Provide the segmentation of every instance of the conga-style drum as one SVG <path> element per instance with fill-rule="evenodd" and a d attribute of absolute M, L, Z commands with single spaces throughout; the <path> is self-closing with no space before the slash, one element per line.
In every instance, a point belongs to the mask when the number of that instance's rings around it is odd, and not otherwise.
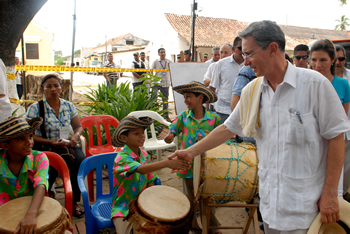
<path fill-rule="evenodd" d="M 248 143 L 234 143 L 229 141 L 221 145 L 208 151 L 200 156 L 195 157 L 194 162 L 194 173 L 193 177 L 194 189 L 194 193 L 197 198 L 204 198 L 214 200 L 218 203 L 222 202 L 233 201 L 250 202 L 257 191 L 258 187 L 258 167 L 257 169 L 258 162 L 257 153 L 255 145 Z"/>
<path fill-rule="evenodd" d="M 134 234 L 146 233 L 149 234 L 178 234 L 185 233 L 187 234 L 190 228 L 193 215 L 192 205 L 187 196 L 177 189 L 166 186 L 161 185 L 157 186 L 153 186 L 146 189 L 137 197 L 129 203 L 129 213 L 126 218 L 130 222 L 133 224 L 133 228 Z"/>
<path fill-rule="evenodd" d="M 61 206 L 59 202 L 53 199 L 48 197 L 44 197 L 43 201 L 39 209 L 37 216 L 37 234 L 61 234 L 66 232 L 64 231 L 72 228 L 72 223 L 69 215 L 66 209 Z M 17 227 L 20 221 L 24 218 L 27 211 L 30 205 L 32 200 L 32 196 L 27 196 L 12 200 L 0 206 L 0 234 L 13 234 Z"/>

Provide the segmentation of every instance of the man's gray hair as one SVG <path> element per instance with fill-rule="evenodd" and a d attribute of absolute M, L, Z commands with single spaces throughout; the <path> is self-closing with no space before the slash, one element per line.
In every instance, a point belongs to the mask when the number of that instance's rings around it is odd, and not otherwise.
<path fill-rule="evenodd" d="M 233 46 L 232 45 L 228 43 L 223 43 L 225 44 L 221 45 L 220 49 L 227 45 L 230 49 L 231 52 L 233 52 Z"/>
<path fill-rule="evenodd" d="M 212 48 L 212 53 L 214 53 L 214 51 L 219 51 L 220 49 L 220 47 L 216 47 L 218 46 Z"/>
<path fill-rule="evenodd" d="M 255 39 L 256 46 L 257 45 L 265 49 L 266 49 L 269 44 L 273 42 L 277 43 L 281 52 L 285 53 L 285 43 L 286 45 L 285 35 L 281 28 L 275 23 L 275 22 L 267 20 L 263 20 L 265 21 L 260 21 L 254 22 L 249 25 L 237 34 L 241 37 L 244 38 L 251 36 Z"/>

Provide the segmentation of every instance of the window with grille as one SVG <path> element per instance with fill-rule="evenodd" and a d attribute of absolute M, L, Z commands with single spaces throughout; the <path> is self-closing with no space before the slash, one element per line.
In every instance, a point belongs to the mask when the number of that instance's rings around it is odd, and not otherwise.
<path fill-rule="evenodd" d="M 26 59 L 39 59 L 39 52 L 38 43 L 26 43 Z"/>

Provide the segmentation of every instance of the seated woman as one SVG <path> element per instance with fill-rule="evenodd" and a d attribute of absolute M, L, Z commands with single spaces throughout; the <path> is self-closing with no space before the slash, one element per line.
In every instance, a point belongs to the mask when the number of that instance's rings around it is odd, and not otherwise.
<path fill-rule="evenodd" d="M 35 233 L 37 224 L 36 217 L 48 187 L 48 170 L 49 162 L 46 155 L 38 151 L 32 151 L 32 147 L 34 142 L 33 137 L 33 132 L 38 129 L 42 122 L 40 117 L 31 119 L 28 123 L 25 119 L 16 117 L 10 117 L 0 124 L 0 147 L 5 150 L 5 153 L 0 153 L 0 206 L 11 200 L 21 197 L 28 196 L 34 196 L 24 218 L 20 222 L 17 227 L 15 233 Z"/>
<path fill-rule="evenodd" d="M 52 151 L 58 153 L 65 161 L 70 171 L 70 175 L 73 193 L 73 216 L 81 218 L 85 212 L 76 203 L 80 201 L 80 192 L 77 181 L 77 176 L 81 162 L 85 159 L 85 156 L 81 149 L 77 147 L 77 143 L 82 133 L 82 129 L 77 111 L 73 103 L 60 98 L 61 90 L 61 79 L 55 74 L 48 74 L 41 80 L 41 91 L 46 95 L 44 99 L 30 106 L 27 112 L 26 118 L 31 119 L 39 116 L 43 118 L 43 124 L 40 129 L 36 130 L 34 138 L 35 142 L 35 148 L 44 151 Z M 49 172 L 49 188 L 51 188 L 57 176 L 57 172 L 54 168 L 50 167 Z M 69 136 L 69 126 L 72 125 L 74 132 L 74 136 Z M 67 141 L 68 142 L 62 141 L 62 139 Z"/>

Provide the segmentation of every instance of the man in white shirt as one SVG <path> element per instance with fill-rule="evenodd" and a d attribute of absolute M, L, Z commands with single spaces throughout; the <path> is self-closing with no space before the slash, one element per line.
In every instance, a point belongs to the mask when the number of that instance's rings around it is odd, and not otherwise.
<path fill-rule="evenodd" d="M 240 37 L 236 37 L 233 44 L 233 50 L 234 54 L 219 61 L 217 63 L 215 66 L 212 79 L 210 85 L 210 89 L 218 94 L 218 100 L 215 105 L 215 109 L 221 118 L 222 124 L 226 120 L 231 113 L 230 105 L 232 94 L 232 88 L 239 71 L 243 66 L 244 60 L 242 56 L 242 40 Z"/>
<path fill-rule="evenodd" d="M 350 187 L 350 132 L 345 133 L 345 150 L 344 167 L 343 188 L 344 199 L 350 202 L 350 195 L 348 191 Z M 350 72 L 349 70 L 345 68 L 346 59 L 347 59 L 346 55 L 346 51 L 343 46 L 337 44 L 335 45 L 336 49 L 336 54 L 337 58 L 335 70 L 336 76 L 341 77 L 347 79 L 350 83 Z M 348 118 L 350 121 L 350 111 L 348 114 Z"/>
<path fill-rule="evenodd" d="M 205 63 L 213 63 L 219 61 L 220 57 L 220 47 L 213 47 L 212 52 L 212 58 L 209 60 L 205 61 Z"/>
<path fill-rule="evenodd" d="M 259 180 L 260 208 L 264 222 L 265 234 L 275 233 L 296 234 L 306 233 L 312 222 L 320 210 L 322 223 L 331 223 L 339 220 L 338 185 L 343 163 L 345 147 L 343 133 L 350 130 L 350 126 L 338 96 L 332 85 L 324 76 L 312 70 L 297 68 L 285 60 L 285 37 L 283 31 L 274 21 L 261 21 L 252 23 L 239 33 L 243 40 L 242 44 L 245 60 L 244 65 L 249 65 L 260 79 L 261 85 L 256 88 L 262 90 L 255 96 L 259 105 L 258 112 L 260 127 L 255 120 L 252 127 L 257 131 L 256 138 L 259 160 Z M 199 142 L 185 150 L 176 152 L 168 158 L 178 157 L 189 160 L 198 155 L 225 142 L 232 137 L 233 133 L 242 135 L 242 125 L 247 119 L 241 119 L 240 104 L 249 102 L 250 92 L 247 96 L 242 94 L 240 101 L 228 119 Z M 257 83 L 253 80 L 243 89 L 243 93 Z M 247 137 L 253 136 L 248 133 Z"/>
<path fill-rule="evenodd" d="M 346 78 L 350 83 L 350 72 L 349 70 L 345 68 L 346 58 L 347 60 L 346 51 L 342 45 L 337 44 L 335 45 L 336 49 L 336 54 L 337 58 L 335 70 L 335 75 L 342 78 Z"/>
<path fill-rule="evenodd" d="M 2 122 L 7 118 L 11 116 L 12 109 L 11 104 L 9 100 L 8 91 L 7 77 L 6 72 L 6 68 L 2 60 L 0 58 L 0 122 Z"/>
<path fill-rule="evenodd" d="M 155 72 L 155 75 L 161 78 L 161 82 L 155 86 L 154 93 L 154 95 L 156 95 L 158 91 L 159 90 L 160 90 L 164 97 L 163 102 L 167 102 L 163 105 L 163 110 L 167 110 L 164 116 L 169 122 L 168 104 L 169 92 L 169 88 L 171 84 L 170 77 L 170 72 L 166 71 L 167 72 Z M 173 62 L 172 61 L 168 59 L 166 59 L 166 50 L 163 48 L 159 48 L 158 51 L 159 59 L 156 59 L 152 64 L 151 69 L 169 69 L 169 64 Z"/>
<path fill-rule="evenodd" d="M 216 64 L 216 62 L 214 62 L 210 64 L 207 71 L 204 76 L 203 82 L 205 86 L 209 87 L 209 85 L 213 76 L 214 69 Z M 225 43 L 220 48 L 220 59 L 222 59 L 232 55 L 232 45 Z M 215 111 L 214 107 L 215 105 L 215 103 L 210 103 L 210 109 L 209 107 L 209 103 L 207 103 L 206 106 L 206 108 L 212 110 L 210 111 Z"/>

